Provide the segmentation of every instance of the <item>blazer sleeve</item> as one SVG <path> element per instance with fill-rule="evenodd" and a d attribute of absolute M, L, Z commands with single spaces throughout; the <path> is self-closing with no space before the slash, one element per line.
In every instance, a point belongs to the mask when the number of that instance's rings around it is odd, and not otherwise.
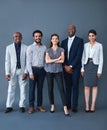
<path fill-rule="evenodd" d="M 82 61 L 81 59 L 82 63 L 81 72 L 84 72 L 84 68 L 85 56 L 85 48 L 83 51 L 82 57 Z"/>
<path fill-rule="evenodd" d="M 27 47 L 26 45 L 25 57 L 25 68 L 24 73 L 28 73 L 27 68 Z"/>
<path fill-rule="evenodd" d="M 78 42 L 79 46 L 78 44 L 78 49 L 77 51 L 76 49 L 77 53 L 74 59 L 71 64 L 74 69 L 76 65 L 81 62 L 82 54 L 83 54 L 83 50 L 84 46 L 83 39 L 80 39 L 79 44 Z"/>
<path fill-rule="evenodd" d="M 103 46 L 101 44 L 100 47 L 99 58 L 99 62 L 98 69 L 97 73 L 101 73 L 100 74 L 102 73 L 103 65 Z"/>
<path fill-rule="evenodd" d="M 6 47 L 5 62 L 5 73 L 6 75 L 10 74 L 11 66 L 10 60 L 12 60 L 10 58 L 9 47 Z"/>

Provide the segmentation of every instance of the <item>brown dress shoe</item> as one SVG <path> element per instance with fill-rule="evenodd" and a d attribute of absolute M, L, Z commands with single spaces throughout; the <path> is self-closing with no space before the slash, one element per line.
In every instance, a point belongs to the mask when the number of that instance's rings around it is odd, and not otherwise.
<path fill-rule="evenodd" d="M 28 113 L 31 114 L 35 112 L 35 110 L 32 106 L 30 109 L 29 107 Z"/>
<path fill-rule="evenodd" d="M 42 112 L 46 112 L 46 108 L 45 110 L 42 106 L 38 106 L 37 109 L 38 111 Z"/>

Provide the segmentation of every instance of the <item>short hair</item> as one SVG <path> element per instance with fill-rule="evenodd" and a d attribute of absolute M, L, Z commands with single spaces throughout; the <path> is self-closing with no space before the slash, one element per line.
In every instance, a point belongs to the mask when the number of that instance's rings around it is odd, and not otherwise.
<path fill-rule="evenodd" d="M 94 35 L 98 35 L 97 34 L 96 30 L 92 29 L 88 31 L 88 36 L 89 34 L 89 33 L 93 33 Z"/>
<path fill-rule="evenodd" d="M 42 31 L 38 30 L 35 30 L 33 33 L 33 38 L 35 33 L 40 33 L 42 37 L 43 35 Z"/>
<path fill-rule="evenodd" d="M 19 34 L 22 38 L 22 33 L 20 32 L 16 32 L 12 35 L 14 36 L 14 34 Z"/>

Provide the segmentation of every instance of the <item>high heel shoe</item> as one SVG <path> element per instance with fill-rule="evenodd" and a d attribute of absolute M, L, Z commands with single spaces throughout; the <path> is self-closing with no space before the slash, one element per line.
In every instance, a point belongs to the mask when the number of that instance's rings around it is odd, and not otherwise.
<path fill-rule="evenodd" d="M 85 110 L 86 113 L 90 112 L 90 110 Z"/>
<path fill-rule="evenodd" d="M 92 113 L 95 112 L 95 106 L 91 106 L 90 112 Z"/>
<path fill-rule="evenodd" d="M 50 112 L 53 113 L 55 112 L 55 107 L 56 106 L 52 105 L 51 106 Z"/>
<path fill-rule="evenodd" d="M 67 107 L 64 107 L 64 114 L 65 116 L 69 116 L 70 115 L 67 109 Z"/>

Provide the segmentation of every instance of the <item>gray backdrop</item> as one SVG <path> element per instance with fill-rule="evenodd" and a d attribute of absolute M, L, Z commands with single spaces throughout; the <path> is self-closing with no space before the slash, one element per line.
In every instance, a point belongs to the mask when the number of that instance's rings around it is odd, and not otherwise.
<path fill-rule="evenodd" d="M 44 35 L 43 39 L 43 43 L 47 45 L 48 46 L 49 45 L 50 35 L 53 33 L 58 33 L 60 36 L 60 41 L 67 37 L 67 29 L 68 25 L 72 23 L 76 25 L 77 29 L 77 35 L 83 38 L 85 43 L 86 42 L 88 41 L 87 34 L 88 30 L 92 28 L 96 29 L 97 33 L 98 33 L 97 37 L 98 41 L 102 43 L 104 47 L 104 67 L 103 76 L 99 84 L 99 93 L 97 102 L 97 106 L 99 107 L 103 107 L 107 106 L 107 87 L 106 82 L 107 82 L 106 78 L 107 72 L 106 65 L 107 67 L 107 61 L 106 57 L 107 53 L 107 46 L 106 42 L 107 36 L 106 38 L 107 32 L 107 1 L 105 0 L 0 0 L 0 103 L 2 107 L 5 107 L 5 103 L 7 94 L 7 82 L 5 79 L 4 67 L 5 51 L 5 47 L 10 44 L 12 43 L 12 36 L 14 32 L 19 31 L 23 34 L 23 42 L 28 45 L 32 44 L 33 40 L 32 36 L 32 32 L 36 29 L 38 29 L 42 30 Z M 83 88 L 83 83 L 81 78 L 80 80 L 80 91 L 79 104 L 80 104 L 84 105 Z M 44 97 L 47 97 L 47 85 L 45 80 L 45 84 L 44 89 L 45 87 Z M 16 95 L 18 95 L 18 88 L 17 91 L 16 89 L 17 93 Z M 48 100 L 44 102 L 48 103 Z"/>

